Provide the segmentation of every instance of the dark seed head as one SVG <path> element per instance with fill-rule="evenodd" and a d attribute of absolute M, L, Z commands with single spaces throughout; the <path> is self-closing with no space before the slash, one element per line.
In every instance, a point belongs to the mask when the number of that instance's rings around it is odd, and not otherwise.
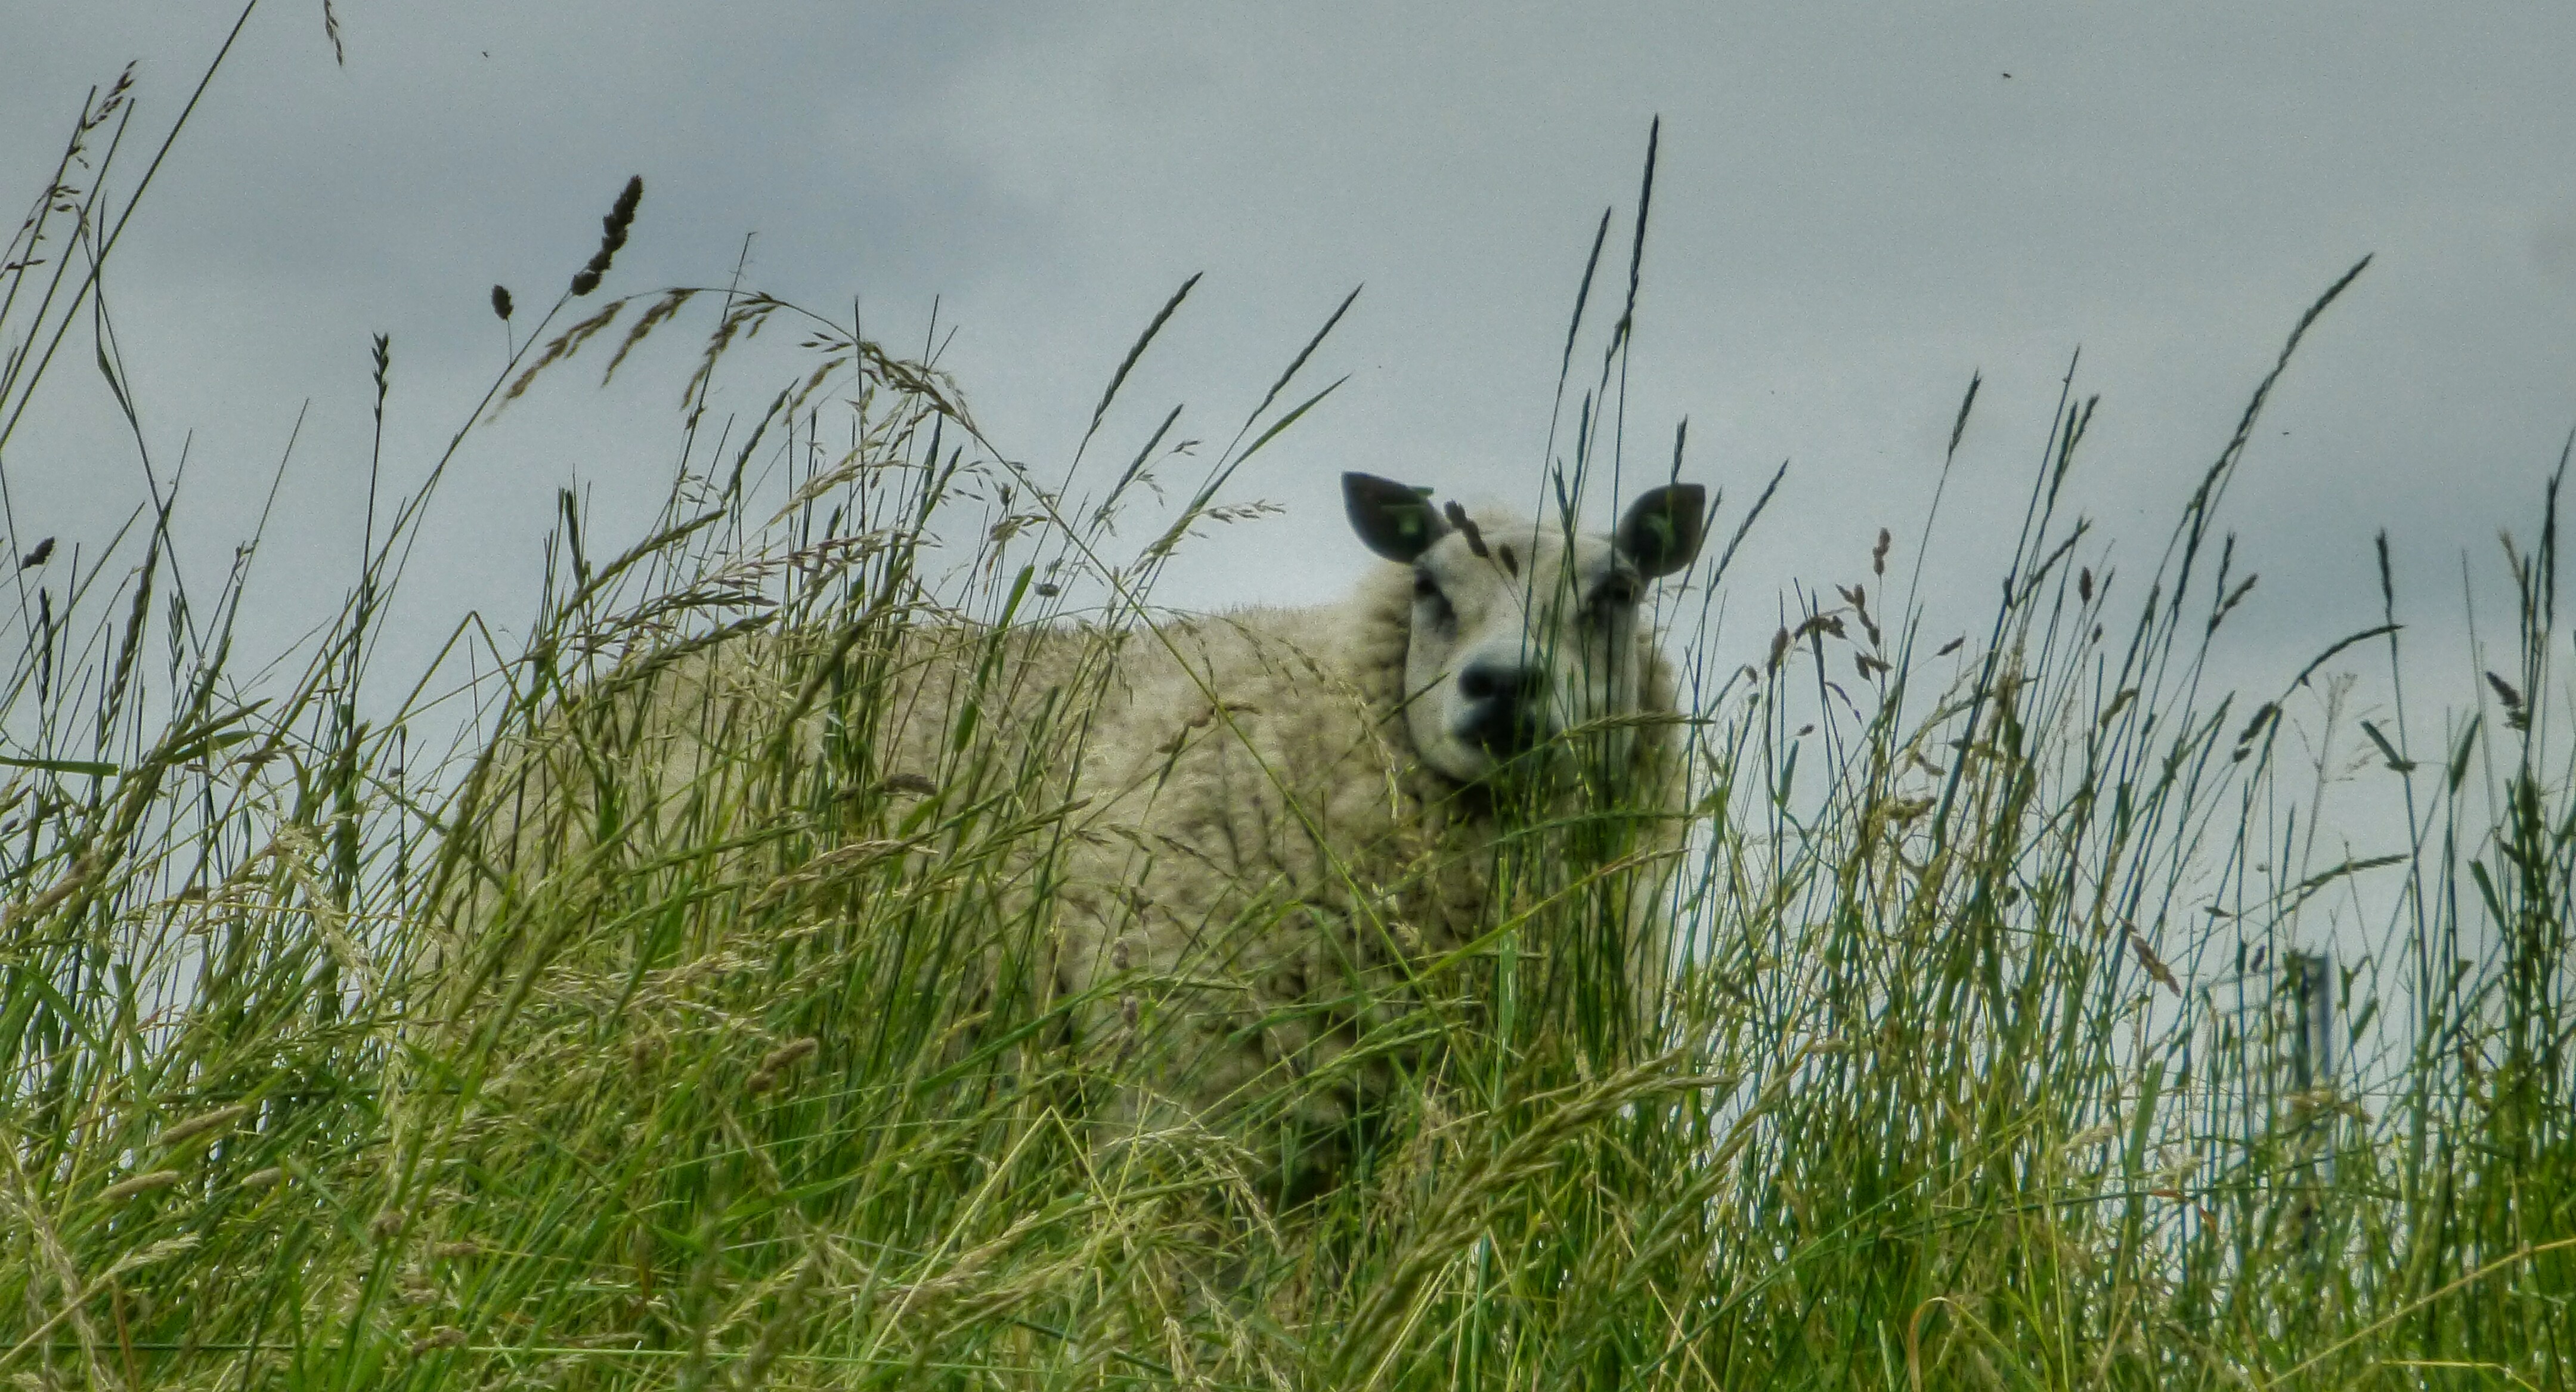
<path fill-rule="evenodd" d="M 572 279 L 571 290 L 575 296 L 585 296 L 595 290 L 610 267 L 615 254 L 625 243 L 643 192 L 641 176 L 633 176 L 625 185 L 610 212 L 603 219 L 603 237 L 599 248 L 583 270 Z"/>
<path fill-rule="evenodd" d="M 496 316 L 505 321 L 511 318 L 513 310 L 513 301 L 510 293 L 505 286 L 495 284 L 491 290 L 491 304 Z"/>
<path fill-rule="evenodd" d="M 643 194 L 643 183 L 641 176 L 632 176 L 622 190 L 604 224 L 607 233 L 622 243 L 627 229 L 631 225 Z"/>
<path fill-rule="evenodd" d="M 1481 559 L 1489 558 L 1490 554 L 1479 530 L 1460 505 L 1453 500 L 1445 504 L 1445 515 L 1454 528 L 1463 535 L 1472 554 Z"/>

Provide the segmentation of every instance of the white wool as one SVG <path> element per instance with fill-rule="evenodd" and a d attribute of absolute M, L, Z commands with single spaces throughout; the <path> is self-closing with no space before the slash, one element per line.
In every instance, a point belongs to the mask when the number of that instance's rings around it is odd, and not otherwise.
<path fill-rule="evenodd" d="M 1413 972 L 1492 928 L 1492 851 L 1499 825 L 1487 790 L 1437 771 L 1417 751 L 1406 676 L 1420 601 L 1414 567 L 1380 563 L 1343 603 L 1311 608 L 1257 608 L 1108 633 L 1039 627 L 1006 634 L 988 665 L 991 635 L 964 629 L 915 628 L 892 654 L 843 655 L 892 663 L 873 740 L 879 785 L 933 790 L 952 810 L 975 796 L 973 762 L 990 785 L 1021 787 L 1024 806 L 1073 804 L 1060 827 L 1025 838 L 1024 897 L 1043 858 L 1051 895 L 1040 986 L 1066 1002 L 1080 1057 L 1116 1080 L 1093 1120 L 1106 1141 L 1139 1129 L 1267 1116 L 1316 1149 L 1270 1177 L 1292 1187 L 1331 1165 L 1335 1139 L 1392 1077 L 1398 1055 L 1354 1049 L 1410 1008 Z M 659 805 L 641 841 L 672 846 L 748 828 L 685 823 L 726 760 L 757 768 L 763 752 L 738 732 L 776 731 L 826 635 L 737 638 L 629 675 L 607 751 L 625 785 L 658 788 Z M 1641 847 L 1676 847 L 1681 790 L 1672 724 L 1622 724 L 1613 797 L 1664 820 L 1639 833 Z M 543 726 L 518 757 L 515 796 L 565 803 L 584 825 L 594 776 Z M 1649 626 L 1617 633 L 1642 679 L 1621 687 L 1622 704 L 1650 718 L 1674 710 L 1673 679 Z M 1640 950 L 1631 991 L 1650 1002 L 1660 986 L 1660 954 Z M 789 735 L 799 759 L 818 757 L 824 723 L 809 712 Z M 950 739 L 961 701 L 978 700 L 978 737 L 961 754 Z M 567 847 L 530 848 L 518 831 L 520 870 L 566 862 Z M 1271 1135 L 1244 1138 L 1277 1159 Z"/>

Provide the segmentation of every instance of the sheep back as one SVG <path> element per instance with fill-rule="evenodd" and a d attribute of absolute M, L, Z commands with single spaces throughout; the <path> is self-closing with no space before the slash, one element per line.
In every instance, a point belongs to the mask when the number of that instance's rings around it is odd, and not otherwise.
<path fill-rule="evenodd" d="M 1400 710 L 1412 597 L 1407 570 L 1377 567 L 1347 601 L 1313 609 L 1256 608 L 1116 632 L 1039 626 L 994 633 L 954 626 L 752 635 L 640 661 L 579 693 L 494 754 L 469 931 L 512 916 L 503 902 L 534 884 L 646 873 L 700 846 L 754 846 L 784 826 L 815 826 L 812 771 L 838 758 L 843 789 L 902 789 L 958 807 L 996 796 L 1061 812 L 1019 845 L 998 916 L 1031 919 L 1042 948 L 1022 958 L 1063 1011 L 1075 1055 L 1099 1083 L 1091 1124 L 1110 1143 L 1150 1132 L 1223 1133 L 1258 1150 L 1257 1168 L 1289 1190 L 1333 1170 L 1351 1126 L 1424 1051 L 1422 966 L 1457 952 L 1491 926 L 1500 818 L 1485 789 L 1455 784 L 1414 759 Z M 1666 851 L 1678 840 L 1679 769 L 1670 724 L 1645 723 L 1607 793 L 1648 814 L 1641 844 Z M 1642 705 L 1649 714 L 1673 709 L 1671 670 L 1657 655 Z M 1004 954 L 984 953 L 973 970 L 1006 971 Z M 1661 975 L 1660 956 L 1633 961 L 1640 978 Z M 1659 935 L 1643 914 L 1631 926 L 1639 941 Z M 617 827 L 615 855 L 602 853 L 601 828 Z"/>

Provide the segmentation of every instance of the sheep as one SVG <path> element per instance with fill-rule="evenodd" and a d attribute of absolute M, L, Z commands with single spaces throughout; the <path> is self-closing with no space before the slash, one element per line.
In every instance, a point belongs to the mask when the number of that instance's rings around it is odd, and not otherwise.
<path fill-rule="evenodd" d="M 1429 491 L 1354 472 L 1342 478 L 1348 522 L 1379 564 L 1341 604 L 1251 609 L 1106 632 L 1028 625 L 999 633 L 918 624 L 881 653 L 882 698 L 860 716 L 878 787 L 955 797 L 966 765 L 1037 783 L 1062 816 L 1061 834 L 1028 835 L 1010 916 L 1043 899 L 1033 995 L 1060 1008 L 1076 1057 L 1110 1083 L 1089 1114 L 1102 1146 L 1196 1130 L 1234 1136 L 1263 1187 L 1284 1198 L 1317 1192 L 1348 1160 L 1350 1136 L 1408 1059 L 1386 1041 L 1417 1002 L 1418 969 L 1469 946 L 1492 922 L 1495 853 L 1518 806 L 1573 802 L 1634 812 L 1644 860 L 1678 846 L 1682 792 L 1674 674 L 1640 608 L 1649 583 L 1689 568 L 1704 537 L 1704 490 L 1679 483 L 1642 494 L 1608 535 L 1432 502 Z M 602 760 L 652 788 L 645 838 L 670 843 L 728 762 L 755 760 L 740 732 L 780 729 L 805 763 L 820 757 L 828 724 L 812 710 L 819 634 L 750 636 L 657 658 L 610 680 L 626 690 L 577 750 L 542 723 L 515 755 L 515 804 L 575 804 L 557 828 L 599 823 Z M 1643 1019 L 1662 985 L 1665 928 L 1634 910 L 1624 990 Z M 582 833 L 557 830 L 551 846 L 509 845 L 522 869 L 567 863 Z M 694 837 L 738 836 L 760 813 L 749 801 Z M 495 843 L 529 840 L 524 810 Z M 973 738 L 959 738 L 958 711 L 976 702 Z"/>
<path fill-rule="evenodd" d="M 1332 1174 L 1350 1125 L 1389 1082 L 1391 1058 L 1344 1059 L 1404 1004 L 1411 969 L 1463 947 L 1491 924 L 1492 850 L 1514 801 L 1504 783 L 1581 784 L 1590 801 L 1622 804 L 1651 821 L 1640 841 L 1667 849 L 1678 843 L 1681 778 L 1672 671 L 1640 609 L 1646 583 L 1689 567 L 1704 535 L 1703 490 L 1678 484 L 1642 495 L 1609 537 L 1431 503 L 1427 491 L 1356 472 L 1343 477 L 1346 512 L 1362 543 L 1385 560 L 1343 604 L 1311 609 L 1257 609 L 1170 625 L 1123 660 L 1108 720 L 1095 726 L 1084 790 L 1101 798 L 1102 815 L 1181 850 L 1142 854 L 1124 841 L 1082 843 L 1067 860 L 1053 967 L 1055 989 L 1089 1003 L 1078 1027 L 1104 1056 L 1144 1056 L 1101 1123 L 1114 1134 L 1261 1106 L 1299 1075 L 1343 1075 L 1295 1089 L 1265 1136 L 1267 1178 L 1294 1192 Z M 1651 1011 L 1664 969 L 1658 925 L 1634 922 L 1629 1005 Z M 1167 984 L 1146 999 L 1164 1019 L 1140 1018 L 1136 994 L 1104 990 L 1123 977 Z"/>

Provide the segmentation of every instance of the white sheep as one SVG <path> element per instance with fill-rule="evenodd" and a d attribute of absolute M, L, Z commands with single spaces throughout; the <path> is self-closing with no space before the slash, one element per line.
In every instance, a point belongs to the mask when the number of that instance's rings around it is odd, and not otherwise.
<path fill-rule="evenodd" d="M 1704 490 L 1681 484 L 1644 493 L 1609 536 L 1432 503 L 1426 490 L 1347 473 L 1346 511 L 1362 542 L 1386 560 L 1341 604 L 1249 609 L 1119 632 L 1036 625 L 1000 635 L 922 625 L 877 654 L 881 700 L 856 718 L 878 785 L 928 790 L 963 807 L 976 779 L 1020 787 L 1024 801 L 1075 809 L 1025 842 L 1013 913 L 1041 900 L 1038 996 L 1063 1005 L 1078 1055 L 1112 1083 L 1092 1113 L 1104 1141 L 1195 1126 L 1227 1131 L 1259 1152 L 1253 1171 L 1280 1192 L 1308 1191 L 1335 1171 L 1351 1128 L 1409 1055 L 1387 1045 L 1418 1000 L 1416 973 L 1492 929 L 1496 850 L 1519 805 L 1633 813 L 1628 844 L 1650 857 L 1678 846 L 1682 796 L 1673 675 L 1639 606 L 1648 584 L 1689 567 L 1703 539 Z M 569 804 L 552 848 L 514 847 L 521 870 L 556 862 L 598 818 L 603 757 L 626 784 L 656 787 L 649 839 L 740 835 L 743 811 L 705 825 L 706 787 L 766 757 L 745 738 L 792 718 L 800 759 L 819 758 L 827 723 L 790 707 L 812 698 L 815 637 L 740 639 L 661 663 L 578 754 L 540 728 L 509 797 Z M 1663 925 L 1632 914 L 1627 1004 L 1649 1013 L 1661 985 Z M 975 701 L 974 737 L 957 739 L 959 709 Z"/>

